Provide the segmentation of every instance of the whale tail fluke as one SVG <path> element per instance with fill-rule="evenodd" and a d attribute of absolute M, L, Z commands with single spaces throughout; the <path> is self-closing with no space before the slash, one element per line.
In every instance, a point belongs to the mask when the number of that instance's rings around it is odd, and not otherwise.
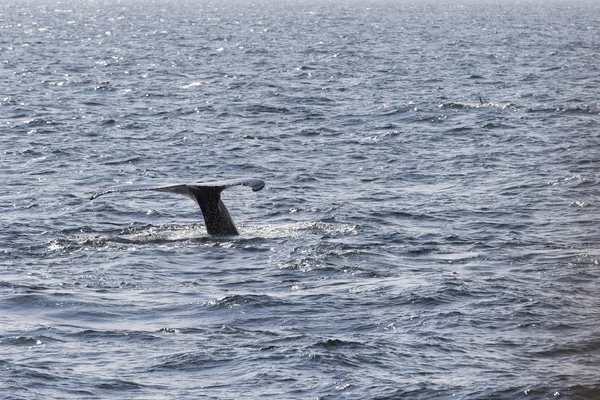
<path fill-rule="evenodd" d="M 189 197 L 197 202 L 203 215 L 207 231 L 209 235 L 221 236 L 226 235 L 238 235 L 239 233 L 225 205 L 222 201 L 220 197 L 221 192 L 229 187 L 236 186 L 248 186 L 254 191 L 258 191 L 262 189 L 265 184 L 263 180 L 254 178 L 245 178 L 241 179 L 237 179 L 191 184 L 163 185 L 142 184 L 126 185 L 114 187 L 101 192 L 96 192 L 91 196 L 91 200 L 95 199 L 105 194 L 140 191 L 153 191 L 180 194 Z"/>

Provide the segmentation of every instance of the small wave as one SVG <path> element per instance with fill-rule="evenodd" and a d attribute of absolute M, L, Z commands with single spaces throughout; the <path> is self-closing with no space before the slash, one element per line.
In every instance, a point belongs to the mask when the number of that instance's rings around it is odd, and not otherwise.
<path fill-rule="evenodd" d="M 69 253 L 90 248 L 99 248 L 107 246 L 110 240 L 107 236 L 98 234 L 94 235 L 77 235 L 62 239 L 54 239 L 47 242 L 47 247 L 50 252 L 65 252 Z"/>
<path fill-rule="evenodd" d="M 458 127 L 453 128 L 449 130 L 447 131 L 449 132 L 467 132 L 472 130 L 475 128 L 464 126 L 460 126 Z"/>
<path fill-rule="evenodd" d="M 299 133 L 299 135 L 307 137 L 318 136 L 338 136 L 342 133 L 338 130 L 337 130 L 325 127 L 317 127 L 319 128 L 302 129 Z"/>
<path fill-rule="evenodd" d="M 251 106 L 244 108 L 244 111 L 249 112 L 252 114 L 271 113 L 269 114 L 277 113 L 275 114 L 284 113 L 288 113 L 290 112 L 288 108 L 262 105 L 253 105 L 255 106 Z"/>
<path fill-rule="evenodd" d="M 465 103 L 461 102 L 449 102 L 440 104 L 438 107 L 444 109 L 467 109 L 490 108 L 496 108 L 501 110 L 510 109 L 514 109 L 517 107 L 512 103 L 483 102 L 482 101 L 478 102 Z"/>
<path fill-rule="evenodd" d="M 74 333 L 70 333 L 68 336 L 72 338 L 87 340 L 94 339 L 110 339 L 123 340 L 142 341 L 146 342 L 150 341 L 159 340 L 159 337 L 151 333 L 140 331 L 123 331 L 103 330 L 85 329 Z"/>
<path fill-rule="evenodd" d="M 311 347 L 315 348 L 334 349 L 348 347 L 354 348 L 363 346 L 363 344 L 359 342 L 342 340 L 338 339 L 326 339 L 328 340 L 318 342 Z"/>
<path fill-rule="evenodd" d="M 313 235 L 350 235 L 357 234 L 361 228 L 357 225 L 352 225 L 339 223 L 319 222 L 295 222 L 297 223 L 279 224 L 270 224 L 258 226 L 241 227 L 240 231 L 243 236 L 250 236 L 268 239 L 285 238 L 295 238 Z"/>
<path fill-rule="evenodd" d="M 556 107 L 534 107 L 527 109 L 527 113 L 547 113 L 570 114 L 590 114 L 595 115 L 600 114 L 600 106 L 596 105 L 579 105 L 581 106 L 567 107 L 560 106 Z"/>
<path fill-rule="evenodd" d="M 34 118 L 28 119 L 21 121 L 12 127 L 12 128 L 16 128 L 24 125 L 28 127 L 34 127 L 51 126 L 55 126 L 60 124 L 61 123 L 50 119 L 40 118 L 42 117 L 38 117 Z"/>
<path fill-rule="evenodd" d="M 196 81 L 186 85 L 181 86 L 182 89 L 187 89 L 204 86 L 207 82 L 200 81 Z"/>
<path fill-rule="evenodd" d="M 559 66 L 553 66 L 555 67 L 550 67 L 542 70 L 542 71 L 547 72 L 559 70 L 561 70 L 565 67 Z"/>
<path fill-rule="evenodd" d="M 434 256 L 436 258 L 440 260 L 445 261 L 449 263 L 463 263 L 471 260 L 475 258 L 479 257 L 479 253 L 475 252 L 465 252 L 463 253 L 441 253 Z"/>
<path fill-rule="evenodd" d="M 233 349 L 199 349 L 195 351 L 188 351 L 171 354 L 156 359 L 154 364 L 148 366 L 148 372 L 165 371 L 192 371 L 196 373 L 199 369 L 204 370 L 214 368 L 227 366 L 228 369 L 232 370 L 239 361 L 235 359 L 237 352 Z M 239 333 L 236 329 L 229 330 L 224 326 L 228 333 Z"/>
<path fill-rule="evenodd" d="M 37 293 L 41 291 L 44 291 L 50 288 L 45 286 L 39 285 L 35 285 L 21 284 L 10 282 L 4 281 L 0 281 L 0 288 L 6 288 L 11 290 L 14 292 L 33 293 Z"/>
<path fill-rule="evenodd" d="M 153 225 L 141 227 L 129 227 L 120 232 L 119 236 L 133 242 L 169 241 L 177 241 L 197 239 L 205 234 L 203 224 L 195 223 L 182 225 L 174 224 L 170 224 L 155 226 Z"/>
<path fill-rule="evenodd" d="M 34 346 L 39 346 L 44 344 L 44 342 L 38 338 L 27 336 L 15 336 L 17 337 L 6 338 L 1 341 L 7 344 L 17 346 L 25 346 L 29 347 Z"/>
<path fill-rule="evenodd" d="M 144 388 L 144 386 L 132 381 L 127 381 L 119 379 L 110 379 L 97 384 L 96 387 L 99 389 L 113 391 L 119 391 Z"/>
<path fill-rule="evenodd" d="M 130 156 L 132 157 L 127 157 L 120 159 L 109 161 L 108 161 L 104 164 L 110 166 L 119 165 L 126 164 L 126 165 L 130 164 L 134 164 L 138 163 L 143 160 L 143 158 L 138 156 Z"/>
<path fill-rule="evenodd" d="M 266 295 L 249 295 L 235 295 L 227 296 L 205 303 L 209 306 L 216 308 L 231 308 L 243 306 L 250 306 L 254 308 L 272 307 L 282 303 L 281 299 Z"/>
<path fill-rule="evenodd" d="M 589 180 L 588 180 L 582 175 L 578 174 L 560 179 L 556 179 L 551 181 L 546 182 L 546 185 L 552 186 L 567 185 L 575 185 L 588 184 Z"/>
<path fill-rule="evenodd" d="M 376 135 L 372 135 L 361 139 L 360 142 L 377 142 L 391 138 L 396 137 L 402 134 L 402 132 L 397 130 L 392 130 Z"/>

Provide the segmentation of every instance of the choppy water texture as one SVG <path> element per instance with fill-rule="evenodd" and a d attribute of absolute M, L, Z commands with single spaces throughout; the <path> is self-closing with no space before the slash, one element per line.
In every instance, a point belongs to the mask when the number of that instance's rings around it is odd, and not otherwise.
<path fill-rule="evenodd" d="M 4 2 L 0 7 L 1 228 L 0 233 L 0 382 L 2 399 L 95 398 L 147 399 L 333 398 L 366 399 L 600 399 L 599 91 L 600 5 L 596 2 L 462 2 L 447 2 L 139 2 Z M 261 193 L 238 187 L 224 191 L 224 199 L 240 229 L 240 237 L 207 238 L 197 206 L 188 199 L 162 194 L 129 193 L 88 200 L 93 192 L 121 183 L 192 182 L 240 177 L 262 177 L 268 185 Z"/>

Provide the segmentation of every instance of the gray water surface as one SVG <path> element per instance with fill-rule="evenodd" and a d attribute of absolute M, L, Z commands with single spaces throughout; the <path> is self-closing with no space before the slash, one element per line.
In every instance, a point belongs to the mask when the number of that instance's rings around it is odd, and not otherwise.
<path fill-rule="evenodd" d="M 0 308 L 0 398 L 5 399 L 199 399 L 277 398 L 282 399 L 600 399 L 600 376 L 599 91 L 600 5 L 596 2 L 447 2 L 387 1 L 250 2 L 122 1 L 59 1 L 4 2 L 0 7 Z M 208 238 L 197 205 L 183 197 L 154 193 L 113 194 L 89 201 L 91 193 L 119 184 L 164 182 L 191 183 L 239 177 L 264 178 L 267 188 L 255 193 L 246 188 L 229 188 L 222 196 L 240 230 L 240 237 Z"/>

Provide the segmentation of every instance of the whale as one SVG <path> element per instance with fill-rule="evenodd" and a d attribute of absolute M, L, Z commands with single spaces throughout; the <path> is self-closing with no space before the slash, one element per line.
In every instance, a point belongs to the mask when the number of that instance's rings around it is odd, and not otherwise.
<path fill-rule="evenodd" d="M 136 184 L 117 186 L 98 192 L 93 193 L 90 200 L 93 200 L 101 196 L 112 193 L 151 191 L 177 194 L 186 196 L 196 201 L 199 206 L 205 222 L 207 233 L 212 236 L 229 236 L 240 235 L 231 217 L 227 208 L 221 199 L 221 192 L 229 187 L 238 186 L 245 186 L 249 187 L 254 191 L 260 191 L 265 185 L 263 180 L 255 178 L 240 178 L 227 180 L 208 182 L 189 184 L 168 184 L 164 185 L 148 184 Z"/>

